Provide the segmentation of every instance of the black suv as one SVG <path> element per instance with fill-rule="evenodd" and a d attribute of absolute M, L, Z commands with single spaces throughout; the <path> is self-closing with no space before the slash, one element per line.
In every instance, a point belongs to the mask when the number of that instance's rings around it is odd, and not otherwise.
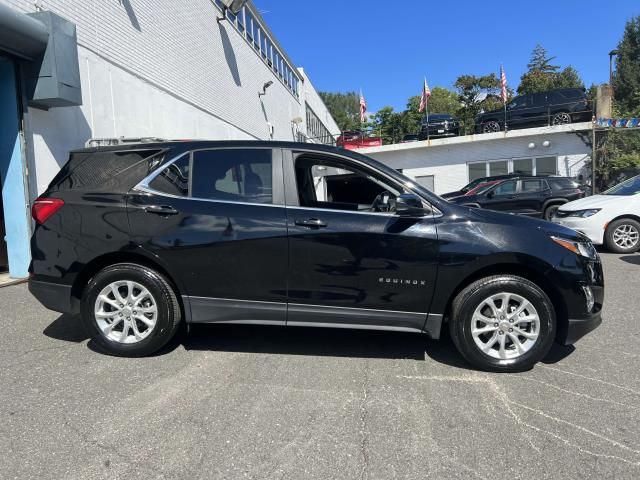
<path fill-rule="evenodd" d="M 450 114 L 432 114 L 427 117 L 424 117 L 421 122 L 421 130 L 419 134 L 419 140 L 425 140 L 429 138 L 434 138 L 450 136 L 458 136 L 460 131 L 460 122 Z"/>
<path fill-rule="evenodd" d="M 517 177 L 502 181 L 494 186 L 475 195 L 467 195 L 447 199 L 451 202 L 461 205 L 540 217 L 550 220 L 561 205 L 585 197 L 585 192 L 576 181 L 566 177 L 551 177 L 535 176 L 533 177 Z"/>
<path fill-rule="evenodd" d="M 587 238 L 562 226 L 538 220 L 452 205 L 392 169 L 363 156 L 334 147 L 291 143 L 238 141 L 234 142 L 179 142 L 85 149 L 72 152 L 69 160 L 31 209 L 36 225 L 32 240 L 29 289 L 48 309 L 79 314 L 96 347 L 114 355 L 141 356 L 155 353 L 174 336 L 180 323 L 254 323 L 277 325 L 380 329 L 395 332 L 421 332 L 437 339 L 445 325 L 462 355 L 478 368 L 510 372 L 528 368 L 547 354 L 554 340 L 570 344 L 600 324 L 604 288 L 600 258 Z"/>
<path fill-rule="evenodd" d="M 459 190 L 454 191 L 446 193 L 441 195 L 442 198 L 448 199 L 464 195 L 466 194 L 481 184 L 484 183 L 496 180 L 501 180 L 509 178 L 517 177 L 519 174 L 510 174 L 500 175 L 485 177 L 477 178 L 466 185 Z"/>
<path fill-rule="evenodd" d="M 508 129 L 526 128 L 539 126 L 568 124 L 574 122 L 591 121 L 593 116 L 593 108 L 588 100 L 585 89 L 575 88 L 566 88 L 515 97 L 507 106 L 506 116 Z M 490 133 L 504 130 L 505 114 L 503 109 L 483 113 L 476 117 L 475 124 L 476 133 Z"/>

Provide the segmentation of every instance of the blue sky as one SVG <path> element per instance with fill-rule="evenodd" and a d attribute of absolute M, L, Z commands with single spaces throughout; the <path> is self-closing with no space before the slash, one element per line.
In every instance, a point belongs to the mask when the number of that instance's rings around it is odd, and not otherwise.
<path fill-rule="evenodd" d="M 466 0 L 449 1 L 411 0 L 398 1 L 360 0 L 254 0 L 276 37 L 296 64 L 305 68 L 317 89 L 331 91 L 363 90 L 371 112 L 387 105 L 403 110 L 408 96 L 420 94 L 422 78 L 426 74 L 429 85 L 451 87 L 459 73 L 475 74 L 498 73 L 500 64 L 504 64 L 510 87 L 516 88 L 536 43 L 540 43 L 556 58 L 555 63 L 564 66 L 571 64 L 578 70 L 587 85 L 608 81 L 608 52 L 614 48 L 621 37 L 626 20 L 633 15 L 640 15 L 640 3 L 636 0 L 617 1 L 573 0 L 541 0 L 530 2 L 496 0 L 489 2 Z M 402 12 L 393 7 L 400 4 L 404 6 Z"/>

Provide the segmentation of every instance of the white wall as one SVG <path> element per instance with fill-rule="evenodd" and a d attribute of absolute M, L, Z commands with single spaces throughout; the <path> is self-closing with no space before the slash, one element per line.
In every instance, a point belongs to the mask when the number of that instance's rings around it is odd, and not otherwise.
<path fill-rule="evenodd" d="M 585 162 L 590 163 L 591 146 L 587 143 L 590 139 L 590 131 L 576 131 L 577 127 L 549 127 L 515 131 L 497 134 L 478 135 L 474 137 L 462 137 L 413 143 L 386 146 L 360 150 L 364 154 L 370 156 L 396 169 L 402 169 L 404 174 L 410 177 L 433 175 L 435 192 L 439 194 L 457 190 L 469 182 L 467 163 L 480 161 L 509 160 L 524 158 L 557 156 L 557 174 L 564 176 L 576 177 L 580 173 L 585 173 Z M 549 141 L 549 147 L 543 147 L 543 141 Z M 528 148 L 531 143 L 535 144 L 534 148 Z"/>
<path fill-rule="evenodd" d="M 304 95 L 303 99 L 309 106 L 329 131 L 336 138 L 341 134 L 340 129 L 327 108 L 322 99 L 314 87 L 311 81 L 302 67 L 297 70 L 304 80 Z M 306 128 L 306 115 L 303 119 L 305 130 Z"/>
<path fill-rule="evenodd" d="M 43 190 L 67 158 L 69 149 L 82 147 L 87 139 L 99 137 L 131 137 L 148 136 L 170 138 L 295 140 L 293 118 L 305 118 L 305 99 L 318 97 L 311 83 L 299 85 L 300 98 L 293 94 L 238 31 L 226 21 L 217 24 L 216 18 L 221 12 L 208 0 L 191 0 L 185 3 L 168 0 L 41 0 L 40 6 L 66 18 L 77 25 L 83 101 L 82 107 L 65 107 L 44 111 L 30 108 L 25 116 L 27 145 L 33 145 L 27 152 L 31 172 L 30 184 L 32 195 Z M 33 0 L 0 0 L 16 10 L 27 12 L 35 11 Z M 323 104 L 316 113 L 335 125 Z M 259 97 L 258 93 L 267 81 L 274 81 L 264 97 Z M 271 138 L 269 124 L 274 127 Z"/>

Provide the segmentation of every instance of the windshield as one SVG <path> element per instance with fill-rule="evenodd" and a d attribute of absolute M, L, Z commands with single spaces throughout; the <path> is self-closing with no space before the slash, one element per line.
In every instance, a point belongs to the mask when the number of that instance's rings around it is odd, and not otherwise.
<path fill-rule="evenodd" d="M 640 175 L 629 179 L 619 184 L 604 192 L 603 195 L 629 196 L 634 195 L 640 193 Z"/>

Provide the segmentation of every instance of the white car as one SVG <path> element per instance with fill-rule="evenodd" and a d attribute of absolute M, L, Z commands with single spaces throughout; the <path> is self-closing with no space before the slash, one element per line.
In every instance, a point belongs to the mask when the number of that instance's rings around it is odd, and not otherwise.
<path fill-rule="evenodd" d="M 609 250 L 618 253 L 632 253 L 640 250 L 640 174 L 627 180 L 598 195 L 588 197 L 570 202 L 563 205 L 555 212 L 552 221 L 580 232 L 589 237 L 594 244 L 600 245 L 604 244 Z"/>

